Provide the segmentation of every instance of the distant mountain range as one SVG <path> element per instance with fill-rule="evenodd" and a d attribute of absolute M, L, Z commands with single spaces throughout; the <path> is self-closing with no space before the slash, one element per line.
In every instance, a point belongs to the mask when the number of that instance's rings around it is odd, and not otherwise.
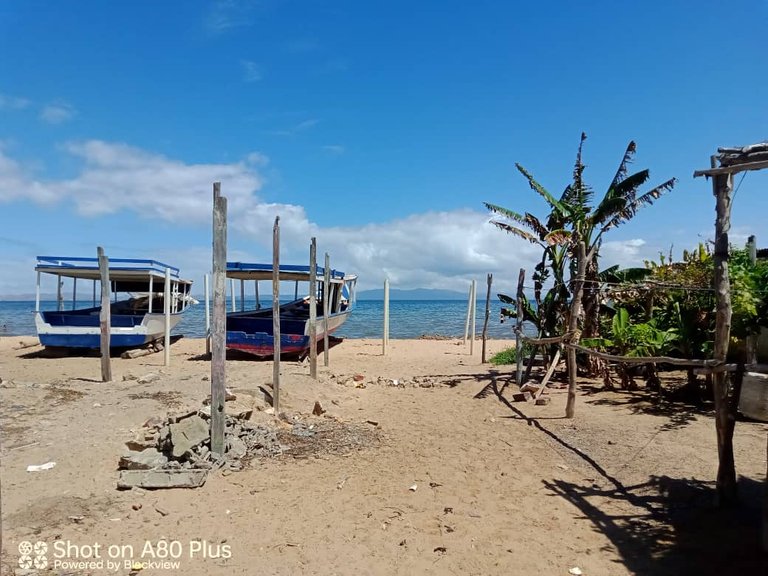
<path fill-rule="evenodd" d="M 439 289 L 432 289 L 418 288 L 409 290 L 399 289 L 390 289 L 390 300 L 466 300 L 468 295 L 461 292 Z M 357 294 L 357 300 L 383 300 L 383 289 L 374 289 L 370 290 L 359 291 Z"/>

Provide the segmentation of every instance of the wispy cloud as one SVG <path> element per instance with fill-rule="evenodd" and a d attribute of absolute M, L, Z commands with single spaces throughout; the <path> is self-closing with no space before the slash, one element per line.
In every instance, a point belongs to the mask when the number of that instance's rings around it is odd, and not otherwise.
<path fill-rule="evenodd" d="M 76 114 L 75 108 L 69 104 L 65 103 L 54 103 L 43 107 L 40 113 L 40 119 L 46 123 L 55 125 L 64 123 L 72 119 Z"/>
<path fill-rule="evenodd" d="M 263 74 L 260 66 L 256 63 L 252 61 L 246 60 L 241 60 L 241 65 L 243 69 L 243 80 L 249 83 L 256 82 L 262 80 Z"/>
<path fill-rule="evenodd" d="M 31 103 L 29 99 L 9 95 L 0 93 L 0 110 L 22 110 L 29 107 Z"/>
<path fill-rule="evenodd" d="M 340 155 L 344 154 L 346 150 L 344 146 L 340 145 L 326 145 L 321 148 L 330 154 L 335 155 Z"/>
<path fill-rule="evenodd" d="M 275 136 L 292 136 L 310 129 L 317 125 L 321 121 L 318 119 L 307 119 L 288 128 L 266 131 L 267 134 Z"/>
<path fill-rule="evenodd" d="M 253 2 L 246 0 L 215 0 L 212 5 L 210 10 L 206 16 L 204 22 L 206 29 L 213 34 L 220 34 L 235 28 L 250 26 L 252 23 L 252 14 Z"/>

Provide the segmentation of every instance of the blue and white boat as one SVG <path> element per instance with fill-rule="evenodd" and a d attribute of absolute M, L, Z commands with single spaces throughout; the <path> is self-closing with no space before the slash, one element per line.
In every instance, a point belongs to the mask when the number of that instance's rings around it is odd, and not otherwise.
<path fill-rule="evenodd" d="M 166 321 L 165 306 L 166 276 L 168 280 L 169 305 L 168 322 L 171 329 L 181 320 L 181 314 L 194 300 L 190 294 L 192 281 L 181 279 L 178 268 L 153 260 L 109 258 L 110 293 L 113 298 L 110 307 L 110 348 L 119 348 L 140 346 L 160 339 L 165 335 Z M 36 268 L 37 276 L 35 322 L 40 343 L 46 347 L 100 348 L 101 278 L 97 258 L 45 256 L 38 256 Z M 57 304 L 54 310 L 40 310 L 40 288 L 43 275 L 55 276 L 57 285 Z M 92 307 L 79 308 L 77 291 L 84 283 L 92 284 Z M 66 301 L 61 294 L 65 279 L 71 279 L 72 299 Z"/>
<path fill-rule="evenodd" d="M 226 274 L 229 279 L 241 281 L 241 310 L 228 313 L 226 321 L 226 348 L 238 350 L 260 357 L 274 356 L 273 310 L 271 306 L 261 308 L 258 292 L 258 283 L 261 279 L 270 281 L 270 294 L 273 269 L 271 264 L 228 262 Z M 299 296 L 299 286 L 310 282 L 310 266 L 280 265 L 279 270 L 280 281 L 295 281 L 294 300 L 280 305 L 280 355 L 304 357 L 310 351 L 310 299 L 308 295 Z M 325 334 L 331 335 L 346 321 L 354 307 L 357 276 L 334 270 L 328 270 L 329 283 L 326 287 L 324 268 L 318 266 L 316 270 L 316 332 L 318 343 L 322 344 Z M 244 286 L 246 281 L 255 281 L 256 308 L 244 311 Z M 328 313 L 325 317 L 326 300 Z"/>

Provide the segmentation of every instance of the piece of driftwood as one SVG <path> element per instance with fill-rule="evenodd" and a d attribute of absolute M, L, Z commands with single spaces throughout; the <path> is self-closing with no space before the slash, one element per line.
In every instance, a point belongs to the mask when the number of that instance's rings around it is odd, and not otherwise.
<path fill-rule="evenodd" d="M 540 389 L 536 393 L 534 399 L 538 401 L 546 387 L 550 379 L 553 374 L 556 367 L 560 360 L 561 352 L 561 348 L 558 348 L 548 369 L 540 385 Z"/>
<path fill-rule="evenodd" d="M 600 352 L 576 344 L 565 342 L 563 346 L 609 361 L 631 364 L 663 363 L 682 366 L 699 367 L 705 368 L 710 367 L 714 368 L 722 364 L 720 361 L 712 359 L 708 360 L 682 359 L 663 356 L 651 357 L 643 357 L 621 356 L 613 355 Z"/>
<path fill-rule="evenodd" d="M 102 247 L 97 247 L 98 264 L 100 273 L 101 285 L 100 331 L 101 374 L 103 382 L 110 382 L 112 378 L 110 352 L 111 318 L 110 288 L 109 273 L 109 262 Z"/>

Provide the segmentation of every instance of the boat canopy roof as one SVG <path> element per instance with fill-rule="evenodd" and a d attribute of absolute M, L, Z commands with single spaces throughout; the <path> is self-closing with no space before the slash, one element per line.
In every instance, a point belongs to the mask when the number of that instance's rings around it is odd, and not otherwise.
<path fill-rule="evenodd" d="M 191 285 L 192 281 L 179 278 L 179 269 L 155 260 L 139 259 L 108 258 L 110 281 L 121 282 L 148 282 L 151 277 L 164 282 L 166 268 L 170 270 L 171 279 L 175 282 Z M 52 274 L 71 278 L 100 280 L 100 273 L 97 258 L 80 257 L 38 256 L 35 271 Z"/>
<path fill-rule="evenodd" d="M 273 265 L 271 264 L 236 262 L 227 262 L 226 276 L 229 278 L 243 280 L 271 280 L 273 275 Z M 279 266 L 279 275 L 281 280 L 309 281 L 310 277 L 310 267 L 307 265 L 286 265 L 284 264 Z M 333 269 L 329 271 L 331 282 L 339 283 L 352 281 L 356 280 L 357 275 L 348 275 L 341 271 Z M 316 270 L 316 277 L 318 281 L 323 281 L 325 271 L 323 267 L 317 265 Z"/>

